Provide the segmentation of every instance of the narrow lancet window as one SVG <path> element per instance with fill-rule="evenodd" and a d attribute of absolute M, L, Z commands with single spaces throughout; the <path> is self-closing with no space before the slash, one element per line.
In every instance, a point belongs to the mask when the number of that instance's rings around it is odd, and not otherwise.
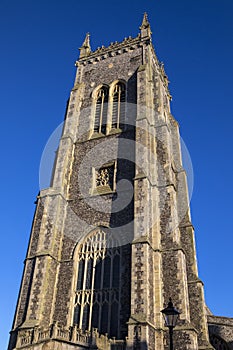
<path fill-rule="evenodd" d="M 115 85 L 115 86 L 113 94 L 113 100 L 112 119 L 112 128 L 118 128 L 122 129 L 124 125 L 125 121 L 125 111 L 126 93 L 125 86 L 123 83 L 119 83 Z"/>
<path fill-rule="evenodd" d="M 98 91 L 95 111 L 94 128 L 94 132 L 99 133 L 105 133 L 106 129 L 107 118 L 108 100 L 108 88 L 104 86 Z"/>

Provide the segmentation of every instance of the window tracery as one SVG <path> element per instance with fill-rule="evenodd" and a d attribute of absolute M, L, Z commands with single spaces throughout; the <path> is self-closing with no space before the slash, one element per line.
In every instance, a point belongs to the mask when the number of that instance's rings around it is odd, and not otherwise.
<path fill-rule="evenodd" d="M 80 247 L 78 254 L 78 272 L 75 296 L 74 323 L 81 329 L 90 331 L 93 328 L 98 328 L 99 332 L 103 334 L 107 333 L 112 337 L 118 337 L 119 333 L 119 318 L 120 306 L 121 284 L 120 272 L 121 256 L 121 248 L 117 246 L 110 234 L 102 230 L 98 230 L 94 235 L 88 237 Z"/>
<path fill-rule="evenodd" d="M 123 129 L 125 124 L 126 102 L 126 87 L 123 82 L 119 82 L 114 85 L 112 83 L 112 88 L 109 90 L 108 86 L 103 86 L 98 90 L 97 95 L 94 100 L 95 100 L 95 105 L 94 128 L 94 133 L 103 134 L 108 133 L 110 129 Z"/>

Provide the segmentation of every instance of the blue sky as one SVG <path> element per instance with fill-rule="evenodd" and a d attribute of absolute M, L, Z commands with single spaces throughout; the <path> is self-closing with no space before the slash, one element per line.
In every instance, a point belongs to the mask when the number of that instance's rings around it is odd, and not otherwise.
<path fill-rule="evenodd" d="M 0 266 L 1 271 L 0 306 L 0 349 L 6 349 L 17 298 L 35 205 L 34 204 L 39 188 L 39 164 L 44 147 L 50 135 L 63 120 L 67 98 L 72 87 L 75 71 L 74 63 L 78 56 L 78 49 L 82 43 L 86 32 L 91 32 L 91 44 L 93 49 L 117 40 L 122 41 L 126 35 L 137 36 L 144 11 L 148 12 L 153 34 L 153 42 L 159 59 L 165 63 L 165 68 L 170 80 L 170 89 L 173 97 L 172 112 L 179 123 L 182 137 L 190 153 L 194 170 L 194 190 L 191 204 L 192 220 L 195 228 L 200 278 L 204 281 L 207 304 L 216 315 L 233 316 L 232 280 L 232 260 L 233 230 L 232 226 L 233 198 L 232 180 L 233 176 L 232 152 L 233 148 L 233 114 L 232 110 L 233 92 L 233 24 L 232 20 L 233 10 L 233 0 L 165 0 L 123 1 L 111 2 L 90 0 L 86 2 L 75 0 L 58 1 L 52 0 L 1 0 L 0 5 L 0 26 L 1 60 L 0 70 L 1 108 L 1 184 L 2 188 L 0 200 L 1 219 Z"/>

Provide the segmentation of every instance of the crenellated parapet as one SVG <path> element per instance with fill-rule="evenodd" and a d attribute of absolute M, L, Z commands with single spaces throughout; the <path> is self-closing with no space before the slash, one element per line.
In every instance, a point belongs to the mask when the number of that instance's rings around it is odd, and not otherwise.
<path fill-rule="evenodd" d="M 127 39 L 126 37 L 122 42 L 116 42 L 118 41 L 113 42 L 108 46 L 107 47 L 103 46 L 97 48 L 95 51 L 91 52 L 85 56 L 80 57 L 80 59 L 76 62 L 76 66 L 81 65 L 89 64 L 103 60 L 109 57 L 117 56 L 126 52 L 131 51 L 142 45 L 141 37 L 139 33 L 136 38 L 132 38 L 130 35 Z"/>

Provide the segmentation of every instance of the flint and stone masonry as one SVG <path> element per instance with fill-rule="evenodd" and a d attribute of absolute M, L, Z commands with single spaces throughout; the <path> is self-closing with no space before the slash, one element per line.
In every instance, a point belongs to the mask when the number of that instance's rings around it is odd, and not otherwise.
<path fill-rule="evenodd" d="M 51 187 L 40 191 L 38 198 L 18 301 L 8 349 L 49 350 L 79 350 L 83 349 L 104 350 L 169 350 L 168 333 L 160 312 L 167 304 L 170 297 L 181 313 L 174 334 L 174 350 L 190 350 L 233 349 L 233 319 L 213 316 L 205 305 L 203 284 L 198 276 L 193 228 L 190 216 L 186 174 L 182 165 L 180 140 L 178 124 L 171 113 L 168 80 L 163 65 L 159 62 L 152 44 L 150 24 L 145 13 L 137 38 L 130 37 L 92 52 L 88 33 L 81 48 L 74 85 L 71 91 L 62 134 L 54 165 Z"/>

